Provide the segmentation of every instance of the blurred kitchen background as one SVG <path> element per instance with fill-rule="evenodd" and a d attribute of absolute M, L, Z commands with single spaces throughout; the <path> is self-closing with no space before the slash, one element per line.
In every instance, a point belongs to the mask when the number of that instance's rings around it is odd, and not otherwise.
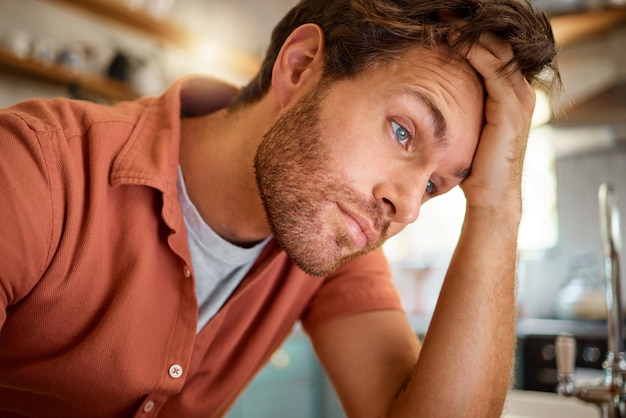
<path fill-rule="evenodd" d="M 626 0 L 534 0 L 535 4 L 549 13 L 560 48 L 559 64 L 563 75 L 564 94 L 553 104 L 540 93 L 530 141 L 524 180 L 524 217 L 520 235 L 519 284 L 520 346 L 516 387 L 552 391 L 555 384 L 553 338 L 562 330 L 579 336 L 579 365 L 592 372 L 600 366 L 605 350 L 605 310 L 602 273 L 603 258 L 598 209 L 598 187 L 603 181 L 615 184 L 619 208 L 626 211 Z M 172 81 L 185 73 L 205 73 L 242 85 L 252 77 L 259 65 L 274 25 L 297 0 L 1 0 L 0 5 L 0 108 L 28 98 L 65 96 L 106 103 L 160 93 Z M 425 205 L 417 223 L 387 243 L 385 249 L 391 259 L 397 284 L 418 334 L 424 334 L 463 219 L 463 196 L 458 189 Z M 302 417 L 341 416 L 334 398 L 305 340 L 296 331 L 230 416 L 281 417 L 272 399 L 285 403 L 282 388 L 302 388 L 289 400 L 303 410 Z M 263 404 L 270 408 L 264 416 Z"/>

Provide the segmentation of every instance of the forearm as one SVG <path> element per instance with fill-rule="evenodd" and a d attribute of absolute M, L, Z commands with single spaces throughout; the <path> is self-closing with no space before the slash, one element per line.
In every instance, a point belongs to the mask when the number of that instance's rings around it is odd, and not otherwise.
<path fill-rule="evenodd" d="M 519 210 L 514 209 L 495 212 L 488 209 L 469 207 L 461 236 L 441 291 L 438 304 L 434 314 L 417 363 L 409 380 L 394 402 L 390 416 L 394 417 L 417 416 L 423 417 L 451 416 L 460 417 L 464 416 L 499 417 L 510 381 L 515 340 L 515 273 L 517 230 L 519 223 Z"/>

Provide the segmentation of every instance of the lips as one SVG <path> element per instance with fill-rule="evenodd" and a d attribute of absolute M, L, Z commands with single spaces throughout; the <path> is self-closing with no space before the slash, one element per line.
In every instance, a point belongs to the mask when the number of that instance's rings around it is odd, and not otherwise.
<path fill-rule="evenodd" d="M 359 248 L 364 248 L 369 244 L 375 242 L 378 238 L 378 234 L 372 226 L 370 221 L 366 218 L 339 205 L 339 208 L 345 216 L 346 222 L 346 226 L 348 234 L 351 238 L 355 246 Z"/>

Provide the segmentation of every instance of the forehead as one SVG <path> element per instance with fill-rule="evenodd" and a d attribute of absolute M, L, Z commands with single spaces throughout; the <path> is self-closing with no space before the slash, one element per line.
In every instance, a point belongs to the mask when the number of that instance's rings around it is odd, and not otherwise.
<path fill-rule="evenodd" d="M 485 94 L 482 79 L 465 58 L 453 52 L 447 47 L 428 47 L 416 46 L 398 54 L 393 60 L 375 64 L 358 77 L 359 82 L 371 97 L 371 100 L 391 101 L 406 100 L 431 113 L 433 122 L 440 128 L 443 122 L 451 129 L 466 133 L 477 133 L 482 126 Z"/>
<path fill-rule="evenodd" d="M 440 83 L 444 86 L 452 85 L 463 90 L 467 93 L 479 91 L 482 95 L 484 87 L 481 77 L 466 59 L 446 46 L 436 46 L 432 47 L 416 46 L 400 52 L 392 59 L 374 63 L 361 76 L 365 78 L 381 78 L 387 81 L 381 87 L 393 84 L 402 85 L 433 83 Z"/>

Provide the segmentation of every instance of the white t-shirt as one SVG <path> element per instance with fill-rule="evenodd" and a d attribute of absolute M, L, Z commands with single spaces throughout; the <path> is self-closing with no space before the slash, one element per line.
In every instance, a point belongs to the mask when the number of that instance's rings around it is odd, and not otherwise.
<path fill-rule="evenodd" d="M 197 329 L 198 333 L 219 310 L 238 286 L 254 263 L 271 237 L 250 248 L 243 248 L 226 241 L 213 231 L 203 220 L 187 194 L 181 169 L 178 168 L 178 196 L 187 230 L 193 270 L 195 275 L 196 294 L 199 308 Z"/>

